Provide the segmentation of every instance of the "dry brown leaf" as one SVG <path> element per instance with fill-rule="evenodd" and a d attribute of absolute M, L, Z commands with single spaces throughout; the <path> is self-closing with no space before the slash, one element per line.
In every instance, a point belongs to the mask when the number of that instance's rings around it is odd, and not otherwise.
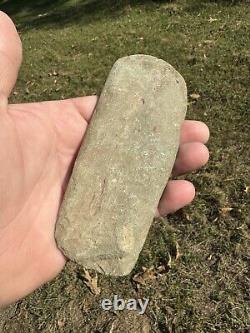
<path fill-rule="evenodd" d="M 185 213 L 184 214 L 185 218 L 189 221 L 193 220 L 192 219 L 190 215 L 191 214 Z"/>
<path fill-rule="evenodd" d="M 161 265 L 157 267 L 157 272 L 158 274 L 165 273 L 166 273 L 166 267 L 163 265 Z"/>
<path fill-rule="evenodd" d="M 168 252 L 168 259 L 166 263 L 166 266 L 170 268 L 172 267 L 172 259 L 170 254 Z"/>
<path fill-rule="evenodd" d="M 231 207 L 224 207 L 220 209 L 221 215 L 226 216 L 228 212 L 232 211 L 234 209 Z"/>
<path fill-rule="evenodd" d="M 137 274 L 133 276 L 132 280 L 137 283 L 145 286 L 148 281 L 156 279 L 157 275 L 155 270 L 154 267 L 150 267 L 152 268 L 146 269 L 142 272 L 138 273 Z"/>
<path fill-rule="evenodd" d="M 180 256 L 181 255 L 180 252 L 180 248 L 178 242 L 176 241 L 174 246 L 174 250 L 175 260 L 177 260 Z"/>
<path fill-rule="evenodd" d="M 218 19 L 210 17 L 208 21 L 210 22 L 208 23 L 214 23 L 212 22 L 218 21 Z"/>
<path fill-rule="evenodd" d="M 83 272 L 83 276 L 85 285 L 87 286 L 94 295 L 99 295 L 101 291 L 101 290 L 98 286 L 98 277 L 96 273 L 94 273 L 96 274 L 92 277 L 88 271 L 84 269 Z"/>
<path fill-rule="evenodd" d="M 193 93 L 189 95 L 191 99 L 196 100 L 198 100 L 201 96 L 200 95 L 196 93 Z"/>
<path fill-rule="evenodd" d="M 146 285 L 147 282 L 151 280 L 154 280 L 163 273 L 166 273 L 172 266 L 172 260 L 171 256 L 168 251 L 167 256 L 166 262 L 156 268 L 153 266 L 147 269 L 148 268 L 143 267 L 143 272 L 138 273 L 133 276 L 132 279 L 133 281 L 137 283 L 137 287 L 139 288 L 139 285 Z M 180 256 L 179 251 L 179 246 L 177 242 L 176 243 L 176 252 L 175 259 L 176 259 Z"/>

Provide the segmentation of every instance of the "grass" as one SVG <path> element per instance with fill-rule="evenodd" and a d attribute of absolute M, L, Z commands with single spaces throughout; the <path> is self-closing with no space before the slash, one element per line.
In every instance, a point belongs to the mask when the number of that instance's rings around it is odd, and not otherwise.
<path fill-rule="evenodd" d="M 82 269 L 69 262 L 63 273 L 54 280 L 8 310 L 0 326 L 3 332 L 41 332 L 45 333 L 64 332 L 112 332 L 112 322 L 117 328 L 113 332 L 139 332 L 134 323 L 139 319 L 131 314 L 106 312 L 101 311 L 99 304 L 100 299 L 117 294 L 126 298 L 150 297 L 150 302 L 146 314 L 138 321 L 150 325 L 150 332 L 218 332 L 225 333 L 234 332 L 245 333 L 250 331 L 249 282 L 249 185 L 250 179 L 249 132 L 249 53 L 250 31 L 249 27 L 250 9 L 248 1 L 194 1 L 190 0 L 168 1 L 35 1 L 0 1 L 0 8 L 8 12 L 15 21 L 22 38 L 24 49 L 24 60 L 19 79 L 12 98 L 13 102 L 32 101 L 64 98 L 100 92 L 107 74 L 117 58 L 130 54 L 141 53 L 150 54 L 167 60 L 182 74 L 187 83 L 189 94 L 195 93 L 201 95 L 198 100 L 189 99 L 188 118 L 205 121 L 210 126 L 211 134 L 209 145 L 211 156 L 209 164 L 204 168 L 187 176 L 197 187 L 196 200 L 192 205 L 169 217 L 167 221 L 156 221 L 153 225 L 149 237 L 136 267 L 131 276 L 117 279 L 99 276 L 101 295 L 93 296 L 84 285 Z M 137 286 L 132 279 L 136 273 L 142 274 L 143 265 L 147 269 L 153 266 L 155 270 L 162 266 L 164 270 L 153 278 L 145 279 L 145 284 Z M 173 250 L 177 240 L 181 255 L 176 261 Z M 172 256 L 171 266 L 168 257 Z"/>

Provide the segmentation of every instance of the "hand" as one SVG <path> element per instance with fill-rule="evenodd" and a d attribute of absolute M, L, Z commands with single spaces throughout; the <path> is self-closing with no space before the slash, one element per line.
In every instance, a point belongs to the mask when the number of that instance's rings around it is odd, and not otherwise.
<path fill-rule="evenodd" d="M 20 299 L 44 283 L 54 278 L 62 269 L 65 263 L 65 258 L 57 248 L 54 237 L 54 231 L 57 215 L 76 155 L 96 104 L 97 98 L 93 96 L 66 100 L 37 103 L 8 105 L 8 98 L 15 83 L 22 58 L 21 43 L 13 23 L 4 13 L 0 12 L 0 156 L 0 305 L 5 305 Z M 174 176 L 202 167 L 208 161 L 208 151 L 204 144 L 208 141 L 209 133 L 207 126 L 201 122 L 191 121 L 185 121 L 182 128 L 180 147 L 173 171 Z M 175 211 L 188 204 L 193 200 L 195 193 L 194 187 L 190 182 L 182 180 L 174 180 L 168 182 L 159 205 L 158 214 L 165 215 Z"/>

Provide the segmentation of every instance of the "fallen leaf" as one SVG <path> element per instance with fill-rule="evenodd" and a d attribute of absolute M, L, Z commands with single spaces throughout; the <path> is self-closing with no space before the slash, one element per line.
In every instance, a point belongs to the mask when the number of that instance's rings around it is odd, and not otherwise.
<path fill-rule="evenodd" d="M 234 209 L 231 207 L 224 207 L 220 209 L 221 214 L 224 216 L 226 216 L 228 212 L 232 211 Z"/>
<path fill-rule="evenodd" d="M 145 286 L 148 281 L 156 279 L 157 275 L 155 270 L 154 267 L 150 267 L 152 268 L 146 269 L 142 272 L 138 273 L 132 277 L 132 280 L 137 283 Z"/>
<path fill-rule="evenodd" d="M 250 186 L 246 186 L 245 190 L 243 191 L 248 194 L 249 192 L 250 194 Z"/>
<path fill-rule="evenodd" d="M 160 273 L 165 273 L 166 271 L 166 267 L 163 265 L 161 265 L 157 267 L 157 273 L 162 274 Z"/>
<path fill-rule="evenodd" d="M 210 22 L 208 23 L 211 23 L 217 21 L 218 21 L 218 19 L 210 17 L 208 21 Z"/>
<path fill-rule="evenodd" d="M 181 255 L 179 250 L 180 248 L 178 243 L 176 240 L 174 247 L 174 252 L 175 260 L 177 260 L 180 256 Z"/>
<path fill-rule="evenodd" d="M 83 277 L 85 285 L 87 286 L 94 295 L 99 295 L 101 291 L 99 287 L 98 286 L 98 277 L 96 273 L 95 274 L 93 277 L 90 275 L 89 271 L 88 271 L 84 269 L 83 272 Z"/>
<path fill-rule="evenodd" d="M 170 254 L 168 252 L 168 259 L 166 263 L 166 266 L 170 268 L 172 267 L 172 259 Z"/>
<path fill-rule="evenodd" d="M 201 97 L 198 93 L 194 93 L 189 95 L 191 99 L 196 100 L 197 100 Z"/>

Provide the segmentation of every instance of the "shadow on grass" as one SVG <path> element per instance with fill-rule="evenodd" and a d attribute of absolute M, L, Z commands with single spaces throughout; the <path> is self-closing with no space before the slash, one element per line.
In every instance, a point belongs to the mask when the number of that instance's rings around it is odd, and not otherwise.
<path fill-rule="evenodd" d="M 53 0 L 39 0 L 35 1 L 31 0 L 25 0 L 21 1 L 17 0 L 0 0 L 0 10 L 4 11 L 15 20 L 19 28 L 27 30 L 43 26 L 56 28 L 72 23 L 76 23 L 80 20 L 86 24 L 90 23 L 95 20 L 101 19 L 108 17 L 117 16 L 121 14 L 124 9 L 138 5 L 144 5 L 150 9 L 151 8 L 163 3 L 175 3 L 175 0 Z M 194 11 L 203 9 L 204 5 L 209 3 L 231 5 L 241 2 L 240 0 L 191 0 L 187 9 Z"/>
<path fill-rule="evenodd" d="M 83 23 L 89 23 L 94 20 L 117 15 L 126 7 L 143 4 L 154 5 L 157 3 L 164 3 L 173 2 L 170 0 L 128 0 L 124 1 L 120 0 L 56 0 L 53 1 L 49 0 L 39 0 L 35 1 L 29 0 L 18 1 L 8 0 L 0 0 L 0 10 L 5 12 L 14 19 L 16 19 L 19 28 L 29 29 L 44 26 L 52 27 L 56 28 L 66 24 L 74 22 L 75 23 L 79 20 L 83 20 Z"/>
<path fill-rule="evenodd" d="M 190 0 L 189 2 L 189 6 L 187 7 L 187 11 L 190 12 L 196 12 L 204 10 L 208 4 L 218 5 L 231 6 L 243 3 L 248 3 L 248 0 L 200 0 L 202 1 L 196 0 Z"/>

